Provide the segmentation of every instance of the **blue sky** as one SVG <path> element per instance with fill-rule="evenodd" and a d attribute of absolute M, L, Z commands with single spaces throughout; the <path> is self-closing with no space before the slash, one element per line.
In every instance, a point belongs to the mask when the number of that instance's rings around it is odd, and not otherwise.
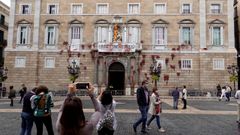
<path fill-rule="evenodd" d="M 0 0 L 1 1 L 6 4 L 6 5 L 10 7 L 10 1 L 12 0 Z"/>

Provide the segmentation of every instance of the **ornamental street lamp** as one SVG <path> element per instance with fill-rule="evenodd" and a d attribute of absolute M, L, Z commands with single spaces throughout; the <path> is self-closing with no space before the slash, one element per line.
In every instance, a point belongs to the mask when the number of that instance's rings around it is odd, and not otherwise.
<path fill-rule="evenodd" d="M 153 63 L 152 65 L 151 63 L 150 69 L 150 73 L 152 77 L 152 80 L 154 80 L 154 84 L 156 88 L 157 86 L 157 81 L 159 80 L 161 72 L 161 65 L 162 64 L 158 63 L 157 62 L 154 58 Z"/>
<path fill-rule="evenodd" d="M 236 80 L 237 82 L 238 78 L 238 70 L 239 70 L 237 66 L 236 64 L 235 66 L 234 62 L 232 65 L 228 65 L 227 68 L 228 73 L 231 75 L 230 78 L 230 82 L 233 82 L 234 84 L 234 92 L 236 90 L 235 83 Z"/>
<path fill-rule="evenodd" d="M 75 59 L 74 61 L 73 59 L 72 64 L 70 64 L 67 66 L 68 72 L 70 75 L 70 80 L 74 83 L 77 78 L 78 78 L 80 71 L 80 67 L 77 65 Z"/>

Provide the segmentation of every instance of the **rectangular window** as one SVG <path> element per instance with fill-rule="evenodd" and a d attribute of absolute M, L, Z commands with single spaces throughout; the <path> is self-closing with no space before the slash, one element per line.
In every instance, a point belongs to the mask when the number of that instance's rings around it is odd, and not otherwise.
<path fill-rule="evenodd" d="M 156 62 L 157 60 L 157 65 L 161 64 L 159 65 L 161 65 L 161 69 L 166 69 L 166 67 L 165 60 L 161 60 L 157 59 Z"/>
<path fill-rule="evenodd" d="M 224 70 L 224 59 L 217 58 L 219 59 L 215 58 L 217 59 L 213 59 L 213 70 Z"/>
<path fill-rule="evenodd" d="M 97 30 L 98 37 L 97 41 L 100 42 L 104 42 L 104 43 L 108 42 L 108 30 L 109 32 L 108 28 L 109 27 L 99 26 Z"/>
<path fill-rule="evenodd" d="M 211 4 L 211 13 L 215 14 L 219 14 L 221 12 L 221 8 L 220 10 L 221 5 L 219 4 Z"/>
<path fill-rule="evenodd" d="M 213 27 L 212 30 L 212 44 L 215 45 L 221 45 L 221 27 Z"/>
<path fill-rule="evenodd" d="M 28 33 L 27 28 L 26 26 L 22 26 L 21 28 L 20 26 L 20 42 L 18 43 L 22 44 L 26 44 L 27 42 Z"/>
<path fill-rule="evenodd" d="M 26 57 L 16 57 L 15 60 L 15 67 L 18 68 L 24 68 L 26 63 Z"/>
<path fill-rule="evenodd" d="M 182 27 L 182 34 L 181 32 L 182 36 L 182 43 L 185 44 L 189 44 L 187 45 L 191 44 L 191 28 L 189 27 Z"/>
<path fill-rule="evenodd" d="M 83 8 L 82 4 L 72 4 L 72 9 L 71 13 L 76 15 L 77 14 L 82 14 L 83 10 Z"/>
<path fill-rule="evenodd" d="M 192 69 L 192 60 L 190 59 L 182 59 L 181 62 L 181 69 L 184 70 L 188 70 Z"/>
<path fill-rule="evenodd" d="M 2 15 L 0 17 L 0 24 L 3 25 L 5 24 L 5 17 L 6 16 Z"/>
<path fill-rule="evenodd" d="M 45 57 L 45 68 L 54 68 L 55 66 L 55 58 L 53 57 Z"/>
<path fill-rule="evenodd" d="M 46 44 L 52 46 L 56 44 L 56 27 L 54 26 L 47 26 L 46 28 L 45 43 Z"/>
<path fill-rule="evenodd" d="M 162 14 L 166 13 L 166 4 L 155 4 L 155 14 Z"/>
<path fill-rule="evenodd" d="M 155 38 L 155 45 L 165 45 L 166 41 L 165 43 L 166 37 L 165 32 L 166 28 L 164 27 L 155 27 L 155 32 L 154 30 Z"/>
<path fill-rule="evenodd" d="M 128 7 L 128 14 L 139 14 L 140 12 L 140 4 L 136 3 L 137 4 L 129 4 Z"/>
<path fill-rule="evenodd" d="M 49 6 L 48 4 L 48 14 L 58 14 L 58 5 L 54 4 L 50 4 Z"/>
<path fill-rule="evenodd" d="M 20 13 L 23 14 L 30 14 L 31 13 L 30 10 L 30 5 L 21 5 L 21 9 Z"/>
<path fill-rule="evenodd" d="M 183 14 L 187 14 L 191 13 L 191 5 L 189 4 L 183 4 L 182 7 L 182 12 Z"/>
<path fill-rule="evenodd" d="M 139 31 L 139 27 L 134 26 L 136 27 L 133 26 L 131 27 L 129 27 L 128 32 L 128 42 L 131 43 L 139 43 L 139 33 L 140 35 Z"/>
<path fill-rule="evenodd" d="M 71 50 L 73 51 L 75 51 L 73 50 L 78 51 L 81 43 L 82 35 L 81 36 L 82 32 L 82 28 L 79 26 L 72 26 L 71 29 Z"/>
<path fill-rule="evenodd" d="M 105 3 L 101 4 L 97 4 L 97 14 L 108 14 L 108 4 L 103 4 Z"/>

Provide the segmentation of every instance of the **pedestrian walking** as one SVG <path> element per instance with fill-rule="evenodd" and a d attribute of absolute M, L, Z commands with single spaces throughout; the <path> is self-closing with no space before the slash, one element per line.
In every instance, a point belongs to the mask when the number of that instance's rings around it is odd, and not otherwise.
<path fill-rule="evenodd" d="M 219 83 L 216 87 L 217 91 L 217 97 L 220 97 L 221 95 L 221 87 Z"/>
<path fill-rule="evenodd" d="M 226 93 L 225 91 L 226 95 L 227 101 L 230 101 L 231 93 L 231 88 L 228 84 L 226 87 Z"/>
<path fill-rule="evenodd" d="M 34 88 L 30 91 L 31 92 L 26 93 L 23 99 L 23 104 L 21 116 L 22 120 L 21 126 L 21 130 L 20 135 L 31 135 L 31 131 L 33 126 L 34 119 L 33 110 L 31 106 L 33 101 L 33 98 L 37 89 L 36 87 Z"/>
<path fill-rule="evenodd" d="M 187 107 L 187 90 L 185 84 L 183 87 L 182 98 L 183 104 L 184 104 L 182 109 L 186 109 Z"/>
<path fill-rule="evenodd" d="M 27 86 L 26 88 L 25 84 L 20 85 L 22 86 L 22 87 L 19 92 L 20 96 L 20 98 L 19 102 L 21 105 L 22 101 L 22 100 L 27 91 Z"/>
<path fill-rule="evenodd" d="M 98 135 L 113 135 L 115 130 L 116 130 L 117 126 L 117 122 L 115 114 L 116 102 L 113 98 L 110 90 L 106 89 L 105 91 L 101 91 L 101 93 L 99 97 L 98 98 L 98 102 L 100 107 L 101 117 L 96 127 L 97 131 L 98 131 Z"/>
<path fill-rule="evenodd" d="M 237 123 L 239 123 L 240 125 L 240 90 L 237 90 L 235 94 L 235 98 L 237 99 Z"/>
<path fill-rule="evenodd" d="M 177 86 L 173 92 L 172 91 L 173 103 L 173 109 L 178 109 L 178 106 L 179 94 L 180 96 L 179 91 Z"/>
<path fill-rule="evenodd" d="M 224 96 L 225 100 L 226 101 L 227 101 L 226 94 L 226 87 L 224 85 L 222 88 L 221 95 L 219 99 L 220 102 L 223 98 Z"/>
<path fill-rule="evenodd" d="M 73 95 L 71 96 L 67 96 L 67 97 L 64 102 L 62 112 L 59 112 L 59 116 L 56 123 L 57 127 L 57 132 L 58 130 L 59 135 L 92 135 L 95 127 L 101 117 L 100 108 L 98 103 L 94 94 L 94 88 L 90 83 L 88 90 L 88 94 L 91 99 L 94 106 L 95 112 L 93 113 L 88 121 L 85 120 L 85 116 L 83 111 L 83 107 L 81 99 Z M 71 89 L 72 89 L 72 85 L 71 88 L 69 87 Z"/>
<path fill-rule="evenodd" d="M 150 115 L 151 113 L 151 118 L 148 120 L 147 125 L 147 129 L 152 129 L 149 127 L 153 119 L 154 120 L 156 117 L 156 122 L 158 127 L 158 131 L 161 132 L 165 132 L 165 130 L 161 127 L 160 120 L 160 114 L 162 111 L 162 105 L 161 105 L 162 103 L 160 99 L 160 97 L 157 91 L 157 89 L 155 86 L 152 91 L 152 94 L 150 98 L 150 104 L 149 111 L 148 111 Z"/>
<path fill-rule="evenodd" d="M 46 86 L 42 85 L 41 85 L 37 87 L 36 96 L 34 96 L 34 114 L 35 122 L 37 129 L 37 135 L 42 135 L 43 133 L 43 123 L 47 129 L 48 135 L 54 135 L 52 123 L 51 112 L 51 107 L 53 107 L 53 103 L 51 97 L 48 93 L 48 88 Z"/>
<path fill-rule="evenodd" d="M 146 128 L 147 115 L 149 107 L 150 97 L 149 92 L 147 87 L 148 83 L 147 81 L 143 81 L 141 86 L 137 89 L 137 104 L 138 102 L 139 109 L 141 113 L 141 117 L 133 124 L 133 128 L 135 133 L 137 132 L 137 129 L 138 125 L 142 123 L 142 127 L 141 132 L 143 133 L 147 133 Z"/>
<path fill-rule="evenodd" d="M 16 91 L 15 91 L 13 86 L 8 87 L 10 88 L 9 94 L 8 98 L 10 99 L 10 106 L 13 106 L 14 105 L 13 100 L 16 96 Z"/>

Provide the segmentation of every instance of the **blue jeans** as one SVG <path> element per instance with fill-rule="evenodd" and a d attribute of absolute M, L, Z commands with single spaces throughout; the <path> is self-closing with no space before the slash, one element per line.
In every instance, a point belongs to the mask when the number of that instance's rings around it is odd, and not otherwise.
<path fill-rule="evenodd" d="M 141 117 L 136 123 L 135 122 L 133 126 L 137 128 L 137 127 L 141 122 L 142 124 L 142 131 L 145 131 L 146 127 L 147 118 L 147 114 L 149 107 L 150 106 L 139 106 L 139 109 L 141 113 Z"/>
<path fill-rule="evenodd" d="M 173 108 L 176 109 L 178 108 L 178 99 L 173 99 Z"/>
<path fill-rule="evenodd" d="M 148 120 L 147 125 L 148 126 L 149 126 L 154 118 L 156 118 L 156 122 L 159 129 L 161 128 L 160 121 L 160 116 L 158 115 L 152 115 L 152 117 Z"/>
<path fill-rule="evenodd" d="M 22 121 L 21 126 L 21 130 L 20 135 L 31 135 L 31 132 L 33 125 L 34 118 L 32 114 L 24 112 L 22 112 L 21 115 Z"/>

